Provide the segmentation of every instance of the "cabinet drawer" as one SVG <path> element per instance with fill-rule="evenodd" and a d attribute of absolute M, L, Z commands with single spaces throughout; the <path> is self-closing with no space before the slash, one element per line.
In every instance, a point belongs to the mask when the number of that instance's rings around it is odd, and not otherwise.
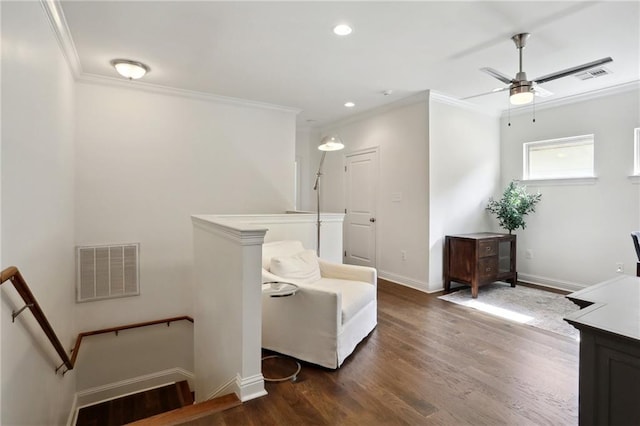
<path fill-rule="evenodd" d="M 496 256 L 492 257 L 486 257 L 479 260 L 478 267 L 478 273 L 480 281 L 487 279 L 491 279 L 495 278 L 498 272 L 498 260 Z"/>
<path fill-rule="evenodd" d="M 491 240 L 487 241 L 480 241 L 478 244 L 478 257 L 482 258 L 484 257 L 497 255 L 498 251 L 498 242 L 495 240 Z"/>

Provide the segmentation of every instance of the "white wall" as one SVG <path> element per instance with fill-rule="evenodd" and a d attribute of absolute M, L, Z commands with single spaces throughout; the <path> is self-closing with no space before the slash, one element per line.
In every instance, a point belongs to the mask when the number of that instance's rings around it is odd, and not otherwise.
<path fill-rule="evenodd" d="M 485 209 L 489 197 L 494 195 L 499 181 L 500 155 L 499 119 L 464 107 L 440 95 L 425 92 L 383 108 L 364 114 L 359 118 L 328 126 L 322 134 L 338 133 L 346 145 L 345 154 L 328 156 L 325 164 L 323 202 L 327 210 L 340 211 L 344 209 L 344 178 L 343 167 L 346 153 L 366 148 L 379 147 L 379 184 L 377 222 L 377 266 L 380 277 L 426 291 L 439 291 L 443 281 L 442 258 L 444 235 L 492 230 L 492 225 Z M 392 202 L 392 194 L 401 193 L 401 202 Z M 406 251 L 406 261 L 402 260 L 400 251 Z"/>
<path fill-rule="evenodd" d="M 298 127 L 296 131 L 296 145 L 295 154 L 299 164 L 300 169 L 299 192 L 300 199 L 297 208 L 302 211 L 316 211 L 316 203 L 315 192 L 311 191 L 315 181 L 315 174 L 317 170 L 316 157 L 319 160 L 316 153 L 321 137 L 318 130 L 308 127 Z"/>
<path fill-rule="evenodd" d="M 167 383 L 176 371 L 187 375 L 180 380 L 192 378 L 190 373 L 194 372 L 193 359 L 193 324 L 185 320 L 173 322 L 168 326 L 164 323 L 147 327 L 120 331 L 117 336 L 113 333 L 84 337 L 76 363 L 77 390 L 79 394 L 79 406 L 85 405 L 144 388 Z"/>
<path fill-rule="evenodd" d="M 73 130 L 74 126 L 74 82 L 40 2 L 2 2 L 2 206 L 2 266 L 16 265 L 20 269 L 64 346 L 69 348 L 76 330 L 73 312 L 74 277 L 74 166 Z M 12 286 L 8 283 L 2 286 L 1 314 L 2 318 L 2 352 L 1 356 L 2 390 L 1 423 L 8 425 L 62 424 L 66 422 L 75 389 L 75 375 L 72 371 L 63 376 L 54 374 L 54 369 L 61 362 L 29 312 L 24 312 L 15 323 L 11 323 L 11 310 L 22 303 Z"/>
<path fill-rule="evenodd" d="M 345 157 L 348 153 L 366 148 L 379 147 L 379 185 L 376 223 L 377 249 L 378 253 L 377 266 L 380 277 L 427 290 L 429 248 L 428 229 L 428 97 L 425 93 L 373 112 L 355 120 L 336 124 L 323 130 L 322 135 L 337 133 L 345 144 L 345 150 L 331 153 L 326 156 L 323 178 L 323 211 L 344 211 L 344 171 Z M 392 202 L 393 193 L 402 193 L 402 202 Z M 407 260 L 402 262 L 400 250 L 407 251 Z"/>
<path fill-rule="evenodd" d="M 493 229 L 491 219 L 485 210 L 489 197 L 494 196 L 499 183 L 500 161 L 500 144 L 499 119 L 473 110 L 450 103 L 444 97 L 432 96 L 429 111 L 429 283 L 429 291 L 442 290 L 443 280 L 443 248 L 445 235 L 489 231 Z"/>
<path fill-rule="evenodd" d="M 640 186 L 627 178 L 633 171 L 633 129 L 640 126 L 640 90 L 635 90 L 548 109 L 538 109 L 534 124 L 530 112 L 511 116 L 511 126 L 507 127 L 507 118 L 502 119 L 501 143 L 502 185 L 506 185 L 510 179 L 522 179 L 522 144 L 525 142 L 577 135 L 595 134 L 595 172 L 598 178 L 595 184 L 577 185 L 527 185 L 530 192 L 540 191 L 543 195 L 535 213 L 528 218 L 526 230 L 518 230 L 518 269 L 520 278 L 571 289 L 594 284 L 615 276 L 615 264 L 623 261 L 626 274 L 635 275 L 636 258 L 629 232 L 640 229 Z M 524 259 L 527 248 L 533 251 L 533 259 Z"/>
<path fill-rule="evenodd" d="M 140 242 L 140 296 L 80 304 L 76 309 L 84 330 L 122 323 L 193 313 L 193 255 L 191 214 L 260 213 L 277 213 L 293 208 L 293 189 L 295 134 L 295 114 L 290 111 L 208 101 L 125 88 L 80 82 L 77 88 L 78 119 L 76 137 L 77 167 L 76 240 L 78 244 L 98 244 L 124 242 Z"/>

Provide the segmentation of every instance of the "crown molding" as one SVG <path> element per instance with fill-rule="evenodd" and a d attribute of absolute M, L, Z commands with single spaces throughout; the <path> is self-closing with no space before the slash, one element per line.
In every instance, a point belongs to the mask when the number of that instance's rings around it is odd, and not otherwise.
<path fill-rule="evenodd" d="M 131 81 L 118 78 L 86 73 L 82 70 L 80 59 L 59 0 L 39 0 L 42 6 L 67 63 L 76 81 L 88 83 L 107 85 L 131 89 L 135 89 L 167 95 L 184 97 L 212 102 L 279 111 L 289 113 L 299 114 L 301 109 L 262 102 L 224 96 L 154 84 L 137 81 Z"/>
<path fill-rule="evenodd" d="M 501 115 L 502 111 L 479 106 L 463 100 L 455 98 L 440 92 L 432 90 L 430 90 L 430 99 L 434 101 L 464 109 L 474 112 L 493 117 L 498 117 Z"/>
<path fill-rule="evenodd" d="M 281 111 L 281 112 L 297 114 L 301 112 L 301 109 L 274 104 L 206 93 L 206 92 L 195 91 L 148 83 L 137 80 L 129 80 L 121 78 L 104 76 L 86 73 L 83 73 L 76 78 L 77 82 L 130 89 L 134 89 L 148 92 L 166 95 L 190 98 L 204 101 L 248 107 Z"/>
<path fill-rule="evenodd" d="M 323 132 L 328 132 L 333 129 L 357 122 L 370 118 L 379 114 L 393 110 L 402 107 L 420 103 L 427 103 L 429 100 L 429 91 L 425 90 L 389 103 L 355 114 L 349 116 L 345 118 L 312 128 L 320 130 Z"/>
<path fill-rule="evenodd" d="M 69 29 L 66 20 L 64 13 L 58 0 L 39 0 L 44 10 L 60 48 L 73 76 L 77 79 L 82 73 L 82 69 L 78 54 Z"/>
<path fill-rule="evenodd" d="M 613 86 L 573 95 L 546 101 L 541 103 L 536 103 L 535 106 L 536 111 L 544 110 L 586 101 L 617 94 L 640 90 L 640 80 L 633 81 Z M 525 106 L 511 109 L 510 114 L 512 116 L 526 114 L 530 113 L 532 105 L 530 104 Z M 509 113 L 508 110 L 503 110 L 501 116 L 506 118 Z"/>

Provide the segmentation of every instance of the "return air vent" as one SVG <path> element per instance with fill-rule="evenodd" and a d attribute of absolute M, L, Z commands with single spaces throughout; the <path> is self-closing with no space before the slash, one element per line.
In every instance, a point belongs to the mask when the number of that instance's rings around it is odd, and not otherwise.
<path fill-rule="evenodd" d="M 139 295 L 139 244 L 133 243 L 122 245 L 84 246 L 76 247 L 77 279 L 77 302 L 81 302 L 119 297 Z"/>
<path fill-rule="evenodd" d="M 575 74 L 575 77 L 581 80 L 586 80 L 603 76 L 613 73 L 611 71 L 606 68 L 602 67 L 598 67 L 586 71 L 581 73 Z"/>

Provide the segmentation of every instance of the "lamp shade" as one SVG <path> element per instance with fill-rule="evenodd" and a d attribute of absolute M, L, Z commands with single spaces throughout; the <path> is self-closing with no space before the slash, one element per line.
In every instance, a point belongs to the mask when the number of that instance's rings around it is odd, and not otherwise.
<path fill-rule="evenodd" d="M 130 60 L 122 59 L 115 59 L 111 61 L 111 64 L 121 76 L 130 79 L 138 79 L 144 76 L 144 75 L 151 70 L 148 66 L 140 62 Z"/>
<path fill-rule="evenodd" d="M 332 135 L 334 136 L 327 136 L 323 137 L 318 148 L 319 150 L 324 151 L 335 151 L 340 150 L 344 148 L 344 144 L 338 136 Z"/>

